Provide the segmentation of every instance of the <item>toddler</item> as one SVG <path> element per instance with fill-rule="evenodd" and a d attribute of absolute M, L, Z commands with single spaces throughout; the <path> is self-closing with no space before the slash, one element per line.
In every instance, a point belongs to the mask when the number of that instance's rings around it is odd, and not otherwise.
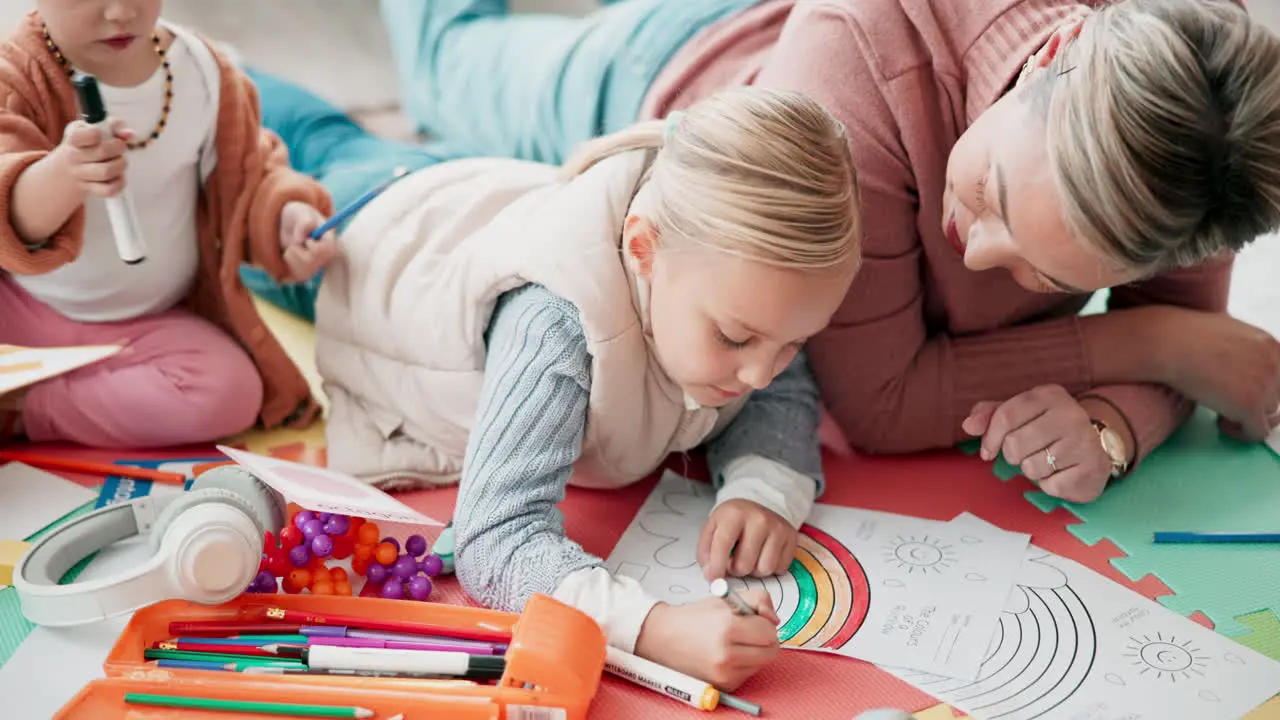
<path fill-rule="evenodd" d="M 311 276 L 336 249 L 334 238 L 306 239 L 333 209 L 324 187 L 290 168 L 284 143 L 259 125 L 258 98 L 253 84 L 216 49 L 189 31 L 160 20 L 161 0 L 40 0 L 0 49 L 0 86 L 5 102 L 0 121 L 0 196 L 4 203 L 0 234 L 0 343 L 31 346 L 121 344 L 125 349 L 105 361 L 37 384 L 3 399 L 3 436 L 105 447 L 147 448 L 208 442 L 245 430 L 260 420 L 267 426 L 306 424 L 319 410 L 302 375 L 261 320 L 237 272 L 242 262 L 254 262 L 281 282 Z M 132 195 L 148 256 L 132 266 L 119 258 L 103 200 L 126 189 Z M 108 134 L 81 123 L 71 78 L 76 71 L 96 76 L 113 126 Z"/>

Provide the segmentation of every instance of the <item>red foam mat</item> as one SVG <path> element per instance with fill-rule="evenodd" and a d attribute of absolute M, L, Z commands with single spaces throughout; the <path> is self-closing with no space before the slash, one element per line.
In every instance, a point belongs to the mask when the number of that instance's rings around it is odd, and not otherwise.
<path fill-rule="evenodd" d="M 1077 520 L 1066 512 L 1042 513 L 1022 497 L 1034 487 L 1022 477 L 1003 483 L 992 474 L 990 465 L 956 451 L 911 457 L 827 457 L 827 491 L 820 502 L 947 520 L 966 510 L 1007 530 L 1029 533 L 1036 545 L 1076 560 L 1140 592 L 1157 593 L 1160 589 L 1133 584 L 1109 565 L 1114 550 L 1104 546 L 1086 547 L 1064 528 Z M 868 664 L 846 658 L 788 650 L 780 660 L 750 680 L 736 693 L 762 705 L 767 716 L 816 720 L 847 720 L 868 708 L 893 707 L 914 711 L 934 706 L 938 701 Z M 571 488 L 562 507 L 568 534 L 591 552 L 606 558 L 656 483 L 656 476 L 619 491 L 594 491 Z M 706 715 L 607 675 L 593 706 L 593 717 L 664 719 Z M 441 520 L 451 514 L 456 492 L 451 489 L 399 495 L 404 502 Z M 440 583 L 432 598 L 447 602 L 470 602 L 452 580 Z M 700 463 L 674 459 L 669 468 L 705 479 Z M 735 711 L 722 709 L 713 714 L 730 715 Z"/>
<path fill-rule="evenodd" d="M 1066 525 L 1078 521 L 1063 509 L 1044 514 L 1022 497 L 1034 487 L 1022 477 L 1002 482 L 992 474 L 989 464 L 956 451 L 906 457 L 826 457 L 827 491 L 820 502 L 947 520 L 966 510 L 1007 530 L 1029 533 L 1035 544 L 1084 564 L 1149 597 L 1169 592 L 1160 583 L 1131 583 L 1108 563 L 1119 551 L 1104 542 L 1089 548 L 1065 530 Z M 889 706 L 913 711 L 935 706 L 938 701 L 868 664 L 846 658 L 789 650 L 775 663 L 751 679 L 736 693 L 762 705 L 766 716 L 815 720 L 847 720 L 867 709 Z M 594 491 L 571 488 L 562 507 L 568 534 L 591 552 L 606 558 L 656 483 L 656 476 L 619 491 Z M 659 720 L 707 715 L 607 675 L 593 706 L 593 717 Z M 400 494 L 402 502 L 445 521 L 451 514 L 457 492 L 453 488 Z M 441 579 L 432 595 L 432 600 L 460 604 L 472 604 L 452 579 Z M 700 460 L 676 458 L 668 465 L 677 472 L 705 479 Z M 58 454 L 108 460 L 114 454 L 57 448 Z M 144 458 L 150 453 L 114 453 L 115 457 Z M 211 448 L 196 448 L 189 455 L 207 455 Z M 712 715 L 742 715 L 722 708 Z M 173 457 L 184 453 L 173 452 L 155 456 Z"/>

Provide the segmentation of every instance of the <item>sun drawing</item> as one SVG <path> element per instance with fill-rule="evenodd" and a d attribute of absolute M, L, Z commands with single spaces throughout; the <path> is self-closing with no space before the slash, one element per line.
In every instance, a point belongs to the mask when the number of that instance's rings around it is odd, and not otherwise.
<path fill-rule="evenodd" d="M 898 535 L 890 542 L 883 546 L 886 563 L 895 564 L 900 569 L 905 569 L 910 573 L 918 572 L 926 574 L 932 572 L 941 573 L 952 566 L 956 559 L 952 546 L 937 538 L 932 538 L 926 534 L 918 538 L 914 535 L 906 536 Z"/>
<path fill-rule="evenodd" d="M 1131 664 L 1140 668 L 1139 675 L 1153 674 L 1159 681 L 1167 678 L 1172 682 L 1176 683 L 1180 677 L 1185 680 L 1193 679 L 1193 675 L 1204 676 L 1203 670 L 1206 666 L 1208 658 L 1198 654 L 1201 649 L 1191 646 L 1191 640 L 1179 643 L 1172 634 L 1167 639 L 1160 633 L 1156 633 L 1155 639 L 1145 634 L 1140 638 L 1130 636 L 1124 656 L 1131 659 Z"/>

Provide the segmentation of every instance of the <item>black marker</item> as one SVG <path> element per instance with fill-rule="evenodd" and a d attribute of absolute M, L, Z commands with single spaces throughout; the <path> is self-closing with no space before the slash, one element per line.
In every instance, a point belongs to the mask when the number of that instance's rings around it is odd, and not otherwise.
<path fill-rule="evenodd" d="M 136 264 L 145 260 L 145 247 L 141 234 L 140 226 L 133 204 L 126 188 L 113 197 L 104 198 L 107 211 L 120 257 L 126 264 Z M 93 76 L 77 72 L 72 81 L 77 93 L 80 109 L 80 118 L 89 125 L 99 128 L 105 140 L 110 137 L 112 133 L 104 103 L 100 94 L 96 80 Z"/>

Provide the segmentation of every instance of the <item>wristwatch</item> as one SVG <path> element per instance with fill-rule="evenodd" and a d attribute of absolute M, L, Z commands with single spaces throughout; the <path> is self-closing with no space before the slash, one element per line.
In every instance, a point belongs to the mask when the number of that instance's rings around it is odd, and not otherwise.
<path fill-rule="evenodd" d="M 1095 419 L 1092 423 L 1099 436 L 1104 452 L 1108 456 L 1111 467 L 1111 479 L 1117 479 L 1123 476 L 1127 471 L 1129 466 L 1127 449 L 1120 435 L 1104 423 Z"/>

